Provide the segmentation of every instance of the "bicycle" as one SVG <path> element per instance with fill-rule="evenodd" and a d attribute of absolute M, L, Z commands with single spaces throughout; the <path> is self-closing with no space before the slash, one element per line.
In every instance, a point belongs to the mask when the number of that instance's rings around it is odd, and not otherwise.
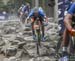
<path fill-rule="evenodd" d="M 75 61 L 75 36 L 71 36 L 70 34 L 70 53 L 69 60 L 71 61 Z M 72 26 L 75 30 L 75 22 L 73 20 L 72 25 Z"/>
<path fill-rule="evenodd" d="M 21 21 L 24 25 L 25 23 L 25 21 L 28 15 L 28 12 L 26 12 L 22 14 L 20 18 Z"/>
<path fill-rule="evenodd" d="M 68 60 L 63 59 L 63 60 L 64 61 L 75 61 L 74 57 L 75 59 L 75 36 L 71 36 L 70 33 L 68 37 L 69 41 L 68 48 L 67 50 L 68 54 Z M 62 48 L 61 50 L 62 45 L 62 41 L 60 40 L 59 40 L 56 47 L 56 55 L 57 53 L 56 61 L 58 61 L 59 59 L 61 60 L 59 61 L 62 61 L 62 59 L 60 59 L 62 57 L 63 53 L 62 55 L 61 52 Z M 75 28 L 75 22 L 72 22 L 72 27 Z M 62 38 L 63 37 L 59 38 L 62 39 Z"/>
<path fill-rule="evenodd" d="M 42 33 L 41 35 L 42 25 L 40 21 L 39 17 L 37 17 L 34 23 L 34 29 L 36 37 L 35 40 L 36 38 L 37 44 L 36 42 L 37 48 L 37 55 L 40 55 L 39 48 L 41 45 Z"/>
<path fill-rule="evenodd" d="M 34 30 L 35 34 L 36 37 L 35 37 L 37 49 L 37 55 L 40 55 L 39 47 L 41 46 L 42 36 L 42 30 L 41 32 L 42 28 L 42 25 L 40 20 L 38 16 L 34 22 L 33 26 Z M 43 25 L 43 26 L 47 26 L 48 24 L 47 23 L 42 21 Z M 27 27 L 31 26 L 33 25 L 28 24 L 28 25 L 25 26 Z"/>

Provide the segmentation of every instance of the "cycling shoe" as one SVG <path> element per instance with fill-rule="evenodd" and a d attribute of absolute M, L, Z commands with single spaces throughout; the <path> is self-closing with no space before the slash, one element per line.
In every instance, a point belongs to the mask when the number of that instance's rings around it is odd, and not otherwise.
<path fill-rule="evenodd" d="M 67 56 L 63 56 L 65 57 L 61 57 L 58 61 L 69 61 L 69 57 Z"/>
<path fill-rule="evenodd" d="M 42 40 L 43 42 L 47 40 L 46 39 L 45 37 L 42 37 Z"/>
<path fill-rule="evenodd" d="M 36 36 L 34 35 L 33 34 L 33 39 L 36 40 Z"/>

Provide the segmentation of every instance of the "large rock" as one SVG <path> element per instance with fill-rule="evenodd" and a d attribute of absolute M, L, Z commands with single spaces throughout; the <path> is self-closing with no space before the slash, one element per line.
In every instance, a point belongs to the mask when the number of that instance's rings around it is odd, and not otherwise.
<path fill-rule="evenodd" d="M 14 57 L 11 57 L 7 60 L 10 61 L 17 61 L 16 57 L 12 56 Z"/>
<path fill-rule="evenodd" d="M 15 56 L 17 52 L 17 48 L 14 46 L 12 46 L 6 49 L 6 53 L 5 54 L 9 56 Z"/>

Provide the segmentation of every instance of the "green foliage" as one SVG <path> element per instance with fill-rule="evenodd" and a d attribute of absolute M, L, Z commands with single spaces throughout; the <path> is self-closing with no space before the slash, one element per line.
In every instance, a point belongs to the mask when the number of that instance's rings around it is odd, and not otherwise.
<path fill-rule="evenodd" d="M 33 8 L 35 4 L 35 0 L 9 0 L 7 3 L 7 5 L 3 5 L 5 4 L 1 1 L 3 0 L 0 0 L 0 9 L 3 8 L 1 9 L 7 10 L 8 10 L 8 11 L 13 9 L 17 11 L 17 10 L 22 4 L 26 4 L 27 2 L 30 3 L 30 4 Z M 48 3 L 47 0 L 39 0 L 39 6 L 42 6 L 44 9 L 45 11 L 46 9 L 45 7 L 46 3 Z"/>
<path fill-rule="evenodd" d="M 0 1 L 0 7 L 1 9 L 4 5 L 3 1 L 1 0 Z"/>

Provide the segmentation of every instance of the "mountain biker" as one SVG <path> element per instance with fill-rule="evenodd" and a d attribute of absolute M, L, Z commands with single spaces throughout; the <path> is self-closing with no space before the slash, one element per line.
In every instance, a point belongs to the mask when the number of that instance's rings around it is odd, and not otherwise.
<path fill-rule="evenodd" d="M 18 10 L 18 18 L 20 15 L 20 13 L 22 9 L 25 5 L 23 3 L 20 8 Z"/>
<path fill-rule="evenodd" d="M 74 36 L 75 36 L 75 29 L 73 28 L 72 27 L 72 22 L 75 22 L 75 3 L 72 3 L 72 4 L 67 13 L 64 19 L 65 29 L 63 35 L 63 42 L 62 46 L 63 48 L 62 49 L 63 53 L 67 53 L 67 48 L 69 41 L 69 35 Z"/>
<path fill-rule="evenodd" d="M 31 18 L 32 24 L 31 22 L 32 27 L 33 39 L 35 39 L 36 35 L 35 37 L 34 27 L 33 29 L 34 21 L 35 21 L 38 16 L 40 21 L 41 22 L 42 28 L 42 41 L 45 41 L 44 36 L 44 29 L 43 22 L 45 18 L 47 23 L 47 19 L 46 15 L 41 7 L 34 7 L 31 11 L 27 18 L 27 19 Z"/>
<path fill-rule="evenodd" d="M 22 23 L 24 23 L 27 16 L 28 16 L 30 9 L 30 4 L 29 3 L 25 3 L 27 4 L 23 6 L 20 12 L 20 16 Z"/>

